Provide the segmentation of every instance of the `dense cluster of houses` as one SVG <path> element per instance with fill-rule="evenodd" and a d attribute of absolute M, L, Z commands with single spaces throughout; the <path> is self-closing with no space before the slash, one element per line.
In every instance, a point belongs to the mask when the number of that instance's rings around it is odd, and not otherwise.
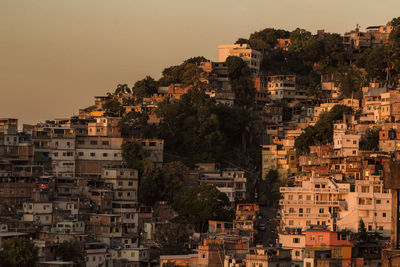
<path fill-rule="evenodd" d="M 384 248 L 391 233 L 392 193 L 383 186 L 383 166 L 385 162 L 400 158 L 400 89 L 373 82 L 363 89 L 362 99 L 342 98 L 332 75 L 321 76 L 322 99 L 318 105 L 307 95 L 304 86 L 292 75 L 265 76 L 259 71 L 263 54 L 246 44 L 220 45 L 218 62 L 203 62 L 198 65 L 207 75 L 207 94 L 221 104 L 234 105 L 235 95 L 232 91 L 225 61 L 228 56 L 239 56 L 249 65 L 256 90 L 255 102 L 261 107 L 265 132 L 262 142 L 262 179 L 268 179 L 269 170 L 277 170 L 280 178 L 287 185 L 280 188 L 281 197 L 277 214 L 270 220 L 278 222 L 267 226 L 263 203 L 246 203 L 249 195 L 245 171 L 237 169 L 221 169 L 214 163 L 199 164 L 187 174 L 187 184 L 208 184 L 225 193 L 235 210 L 235 218 L 232 222 L 209 221 L 208 232 L 204 234 L 193 233 L 187 246 L 192 249 L 192 253 L 181 255 L 158 255 L 155 234 L 160 225 L 167 223 L 175 216 L 168 203 L 158 203 L 156 207 L 149 207 L 138 202 L 138 170 L 126 168 L 121 153 L 121 144 L 134 140 L 142 145 L 156 167 L 163 167 L 164 140 L 123 138 L 119 125 L 122 117 L 109 117 L 102 106 L 113 97 L 122 102 L 131 95 L 97 96 L 94 105 L 80 110 L 78 116 L 19 127 L 17 119 L 8 118 L 0 119 L 0 246 L 5 239 L 20 236 L 32 239 L 39 249 L 40 266 L 74 266 L 73 262 L 55 258 L 55 247 L 66 241 L 78 241 L 84 244 L 86 266 L 155 266 L 159 265 L 248 267 L 265 266 L 281 267 L 346 266 L 378 265 L 380 261 L 380 249 Z M 354 111 L 333 124 L 333 143 L 311 146 L 309 154 L 299 155 L 295 148 L 295 141 L 308 126 L 315 125 L 321 115 L 339 104 L 351 107 Z M 155 111 L 166 96 L 177 100 L 192 87 L 179 84 L 172 84 L 166 87 L 159 87 L 157 93 L 133 105 L 124 105 L 125 112 L 134 111 L 148 113 L 149 123 L 160 123 Z M 345 34 L 344 41 L 347 50 L 355 51 L 368 47 L 385 44 L 393 26 L 370 27 L 364 34 L 357 30 Z M 360 149 L 360 141 L 372 127 L 379 127 L 379 149 L 369 151 Z M 277 47 L 287 49 L 291 39 L 279 39 Z M 290 120 L 284 120 L 287 110 L 282 107 L 283 100 L 291 111 Z M 278 234 L 273 242 L 264 236 L 275 230 Z M 373 240 L 369 239 L 372 232 L 380 237 Z"/>

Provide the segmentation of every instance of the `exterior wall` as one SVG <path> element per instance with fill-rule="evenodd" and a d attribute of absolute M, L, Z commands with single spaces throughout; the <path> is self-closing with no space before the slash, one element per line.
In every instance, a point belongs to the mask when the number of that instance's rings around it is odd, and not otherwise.
<path fill-rule="evenodd" d="M 335 232 L 327 231 L 310 230 L 305 232 L 305 239 L 306 251 L 313 250 L 332 250 L 332 258 L 341 259 L 352 259 L 352 251 L 353 243 L 349 239 L 349 234 L 343 234 Z M 340 237 L 340 239 L 337 238 Z"/>
<path fill-rule="evenodd" d="M 96 117 L 96 122 L 88 124 L 88 135 L 91 136 L 101 136 L 116 137 L 120 137 L 121 135 L 118 125 L 118 124 L 121 119 L 122 118 L 101 117 L 97 118 Z"/>
<path fill-rule="evenodd" d="M 260 68 L 261 60 L 261 53 L 257 51 L 252 49 L 246 44 L 235 44 L 231 45 L 220 45 L 218 46 L 219 52 L 219 56 L 218 61 L 221 62 L 225 62 L 228 57 L 231 56 L 236 56 L 242 58 L 248 65 L 251 71 L 254 76 L 258 76 Z"/>
<path fill-rule="evenodd" d="M 284 198 L 280 200 L 281 210 L 281 217 L 282 229 L 289 228 L 300 228 L 305 231 L 311 224 L 326 225 L 333 229 L 337 226 L 334 219 L 340 211 L 346 208 L 346 202 L 345 200 L 350 190 L 350 184 L 336 184 L 340 187 L 337 188 L 335 183 L 327 178 L 310 178 L 310 181 L 303 181 L 302 187 L 281 187 L 280 191 Z"/>
<path fill-rule="evenodd" d="M 140 248 L 127 248 L 123 249 L 114 249 L 110 250 L 113 259 L 125 259 L 129 261 L 130 262 L 146 262 L 149 260 L 150 256 L 148 249 Z"/>
<path fill-rule="evenodd" d="M 154 164 L 155 162 L 156 167 L 162 167 L 163 159 L 164 144 L 164 140 L 158 139 L 137 139 L 136 141 L 142 145 L 145 151 L 149 152 L 149 158 Z"/>
<path fill-rule="evenodd" d="M 188 267 L 197 267 L 198 255 L 199 254 L 190 254 L 186 255 L 161 255 L 160 258 L 160 266 L 162 267 L 166 265 L 167 263 L 172 262 L 176 264 L 177 266 Z"/>
<path fill-rule="evenodd" d="M 303 234 L 295 234 L 281 233 L 283 234 L 279 234 L 279 243 L 282 244 L 282 248 L 291 250 L 291 256 L 292 260 L 298 262 L 298 261 L 302 261 L 304 256 L 305 240 L 305 235 Z"/>
<path fill-rule="evenodd" d="M 198 246 L 198 267 L 222 267 L 224 263 L 224 256 L 223 254 L 221 245 L 215 244 L 210 244 L 208 245 Z"/>

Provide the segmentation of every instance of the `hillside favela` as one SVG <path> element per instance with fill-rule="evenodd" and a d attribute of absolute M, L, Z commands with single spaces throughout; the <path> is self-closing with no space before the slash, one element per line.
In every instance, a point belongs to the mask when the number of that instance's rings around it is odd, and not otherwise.
<path fill-rule="evenodd" d="M 333 33 L 321 29 L 313 32 L 299 28 L 289 31 L 271 26 L 218 45 L 210 52 L 218 60 L 211 60 L 195 53 L 178 65 L 166 66 L 157 79 L 148 75 L 132 83 L 121 82 L 112 88 L 101 88 L 89 100 L 91 104 L 74 111 L 74 115 L 55 119 L 50 108 L 45 108 L 48 119 L 28 124 L 24 117 L 6 117 L 0 105 L 0 253 L 0 266 L 61 267 L 95 266 L 114 267 L 309 267 L 400 266 L 400 17 L 389 18 L 377 25 L 347 25 L 347 32 Z"/>

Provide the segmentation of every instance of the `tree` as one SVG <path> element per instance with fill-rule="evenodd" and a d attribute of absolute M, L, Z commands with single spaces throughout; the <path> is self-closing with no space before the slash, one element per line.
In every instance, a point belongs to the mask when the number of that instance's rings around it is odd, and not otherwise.
<path fill-rule="evenodd" d="M 196 56 L 198 57 L 193 57 L 188 59 L 184 61 L 184 63 L 189 64 L 195 64 L 200 65 L 200 63 L 209 61 L 209 60 L 202 56 Z"/>
<path fill-rule="evenodd" d="M 347 63 L 347 56 L 345 51 L 343 45 L 342 37 L 338 34 L 325 34 L 325 35 L 322 41 L 322 52 L 320 58 L 318 62 L 319 68 L 322 73 L 333 73 L 342 67 Z"/>
<path fill-rule="evenodd" d="M 366 131 L 365 135 L 361 138 L 359 146 L 360 145 L 360 150 L 378 150 L 379 148 L 379 134 L 380 128 L 378 127 L 374 127 L 372 128 L 368 128 Z"/>
<path fill-rule="evenodd" d="M 318 144 L 322 145 L 334 142 L 333 141 L 333 122 L 342 119 L 344 113 L 348 113 L 352 112 L 352 108 L 344 105 L 335 105 L 329 112 L 325 112 L 321 114 L 318 121 L 314 126 L 308 126 L 300 136 L 295 140 L 295 144 L 296 150 L 298 154 L 304 154 L 309 152 L 309 146 Z"/>
<path fill-rule="evenodd" d="M 130 94 L 132 92 L 130 88 L 129 88 L 127 84 L 118 84 L 118 85 L 114 92 L 114 95 L 122 96 L 124 94 Z"/>
<path fill-rule="evenodd" d="M 3 241 L 2 246 L 3 250 L 0 255 L 1 261 L 1 266 L 20 267 L 28 267 L 35 266 L 38 261 L 38 249 L 33 242 L 27 239 L 23 238 L 15 237 L 16 238 L 11 238 Z"/>
<path fill-rule="evenodd" d="M 170 223 L 160 224 L 157 228 L 155 234 L 155 241 L 161 245 L 161 250 L 160 254 L 162 255 L 167 254 L 165 255 L 178 254 L 184 254 L 188 252 L 187 244 L 189 241 L 189 233 L 185 225 L 181 224 Z"/>
<path fill-rule="evenodd" d="M 266 51 L 270 51 L 276 47 L 278 37 L 279 38 L 289 38 L 290 33 L 288 31 L 279 29 L 270 28 L 266 28 L 262 30 L 251 34 L 248 42 L 253 49 L 256 49 Z"/>
<path fill-rule="evenodd" d="M 188 168 L 181 162 L 171 162 L 164 165 L 162 169 L 155 169 L 150 173 L 144 176 L 141 180 L 139 188 L 139 196 L 140 202 L 150 206 L 154 205 L 158 201 L 167 201 L 171 203 L 173 202 L 177 195 L 184 185 L 184 175 L 188 172 Z"/>
<path fill-rule="evenodd" d="M 121 117 L 125 110 L 124 108 L 118 100 L 114 98 L 107 100 L 106 101 L 103 105 L 103 109 L 105 110 L 105 115 L 108 116 L 117 117 Z"/>
<path fill-rule="evenodd" d="M 351 67 L 346 67 L 337 73 L 336 78 L 337 79 L 335 83 L 340 88 L 341 94 L 345 97 L 349 98 L 352 97 L 360 99 L 362 98 L 362 92 L 361 90 L 363 83 L 362 75 L 360 71 Z"/>
<path fill-rule="evenodd" d="M 136 98 L 137 101 L 141 102 L 144 97 L 148 97 L 152 95 L 157 92 L 158 88 L 158 82 L 155 81 L 152 77 L 148 76 L 145 77 L 145 78 L 136 82 L 132 88 L 132 93 Z"/>
<path fill-rule="evenodd" d="M 122 156 L 128 168 L 136 169 L 141 173 L 145 172 L 146 170 L 145 168 L 148 163 L 148 156 L 149 156 L 147 151 L 143 149 L 142 145 L 138 143 L 133 141 L 134 142 L 126 142 L 121 145 Z"/>
<path fill-rule="evenodd" d="M 173 209 L 178 212 L 177 222 L 193 224 L 197 232 L 205 232 L 208 228 L 208 221 L 211 220 L 232 221 L 233 217 L 233 211 L 230 207 L 230 203 L 228 197 L 213 186 L 207 185 L 202 185 L 198 186 L 189 186 L 182 188 L 173 204 Z"/>
<path fill-rule="evenodd" d="M 84 256 L 85 254 L 83 245 L 79 242 L 75 241 L 65 241 L 57 246 L 56 249 L 56 256 L 61 257 L 63 260 L 68 261 L 73 261 L 76 265 L 78 267 L 83 266 L 81 267 L 85 266 L 85 258 Z"/>
<path fill-rule="evenodd" d="M 255 89 L 253 82 L 251 78 L 251 73 L 250 69 L 247 64 L 239 57 L 230 56 L 226 59 L 226 63 L 228 68 L 228 76 L 229 76 L 233 92 L 235 93 L 235 104 L 241 106 L 250 106 L 254 105 L 254 99 L 256 90 Z"/>
<path fill-rule="evenodd" d="M 167 99 L 159 105 L 158 116 L 162 118 L 159 127 L 160 138 L 165 139 L 165 147 L 168 153 L 174 155 L 189 164 L 214 161 L 219 157 L 223 150 L 224 138 L 223 134 L 220 130 L 220 121 L 217 115 L 217 106 L 214 99 L 210 99 L 203 91 L 194 88 L 190 90 L 177 101 L 171 101 Z"/>
<path fill-rule="evenodd" d="M 289 47 L 289 52 L 297 54 L 299 58 L 306 62 L 317 62 L 323 50 L 322 43 L 316 39 L 312 37 L 311 33 L 303 29 L 298 28 L 290 33 L 290 37 L 291 43 Z"/>
<path fill-rule="evenodd" d="M 258 197 L 260 201 L 265 201 L 269 207 L 275 204 L 280 197 L 280 194 L 279 189 L 281 184 L 279 179 L 279 175 L 277 170 L 273 170 L 271 169 L 266 175 L 266 177 L 260 180 L 258 186 Z"/>
<path fill-rule="evenodd" d="M 196 58 L 191 58 L 185 61 L 181 64 L 176 66 L 172 66 L 167 68 L 163 70 L 162 75 L 158 82 L 160 86 L 168 86 L 171 84 L 183 84 L 183 86 L 187 86 L 195 84 L 201 83 L 201 79 L 208 75 L 199 67 L 199 63 L 204 61 L 206 59 L 203 57 L 194 57 Z"/>
<path fill-rule="evenodd" d="M 149 117 L 146 113 L 142 112 L 137 112 L 133 110 L 128 113 L 124 115 L 119 123 L 120 130 L 123 137 L 143 137 L 143 133 L 144 135 L 147 127 L 147 122 L 149 118 Z"/>

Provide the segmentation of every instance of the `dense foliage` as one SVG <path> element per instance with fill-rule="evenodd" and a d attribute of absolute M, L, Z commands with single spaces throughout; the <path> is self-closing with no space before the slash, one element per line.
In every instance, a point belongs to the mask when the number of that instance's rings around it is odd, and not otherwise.
<path fill-rule="evenodd" d="M 318 121 L 314 126 L 308 126 L 302 134 L 295 140 L 295 144 L 296 150 L 299 154 L 304 154 L 309 152 L 309 146 L 320 144 L 327 144 L 333 142 L 333 122 L 342 119 L 344 113 L 352 112 L 352 109 L 350 107 L 343 105 L 335 105 L 329 112 L 325 112 L 321 114 Z"/>
<path fill-rule="evenodd" d="M 173 205 L 174 210 L 178 212 L 177 222 L 194 225 L 197 232 L 205 232 L 208 228 L 208 221 L 211 220 L 232 221 L 234 212 L 230 207 L 230 203 L 228 197 L 223 193 L 216 189 L 215 187 L 207 185 L 201 185 L 199 186 L 188 186 L 183 188 L 179 193 Z"/>
<path fill-rule="evenodd" d="M 38 261 L 38 249 L 33 242 L 25 238 L 15 237 L 2 241 L 2 250 L 0 253 L 0 266 L 21 267 L 28 267 L 35 266 Z"/>
<path fill-rule="evenodd" d="M 184 185 L 184 175 L 188 172 L 188 168 L 181 162 L 171 162 L 164 165 L 162 169 L 155 169 L 150 173 L 141 178 L 139 189 L 139 198 L 140 202 L 150 206 L 154 205 L 158 201 L 167 201 L 173 203 L 177 195 L 180 191 Z"/>
<path fill-rule="evenodd" d="M 367 129 L 365 134 L 361 139 L 359 145 L 361 150 L 378 150 L 379 148 L 379 134 L 380 128 L 378 127 L 372 127 L 374 128 L 369 128 Z"/>
<path fill-rule="evenodd" d="M 183 254 L 188 253 L 187 243 L 189 242 L 189 232 L 186 227 L 188 226 L 186 225 L 171 223 L 162 224 L 156 229 L 155 236 L 155 241 L 160 245 L 161 249 L 160 254 L 165 255 Z"/>
<path fill-rule="evenodd" d="M 61 257 L 64 261 L 73 261 L 77 267 L 84 266 L 85 266 L 85 253 L 83 245 L 79 242 L 75 241 L 65 241 L 57 246 L 56 249 L 56 255 L 57 257 Z"/>

